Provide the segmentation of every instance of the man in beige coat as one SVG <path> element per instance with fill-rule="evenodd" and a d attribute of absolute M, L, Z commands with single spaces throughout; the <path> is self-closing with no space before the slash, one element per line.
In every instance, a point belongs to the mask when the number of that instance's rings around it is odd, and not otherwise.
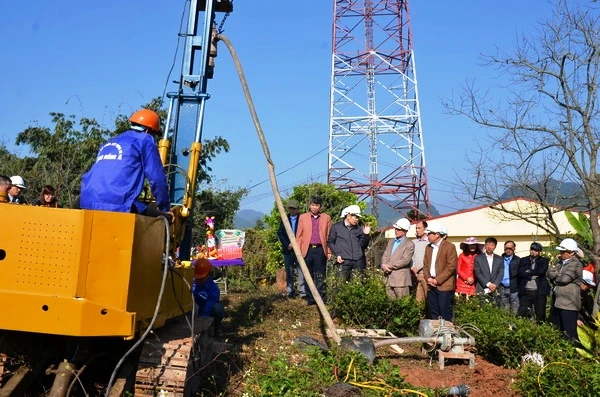
<path fill-rule="evenodd" d="M 385 277 L 386 292 L 389 297 L 393 299 L 404 297 L 409 295 L 412 284 L 411 270 L 412 260 L 415 248 L 414 243 L 405 237 L 410 227 L 410 221 L 405 218 L 401 218 L 393 225 L 396 238 L 389 241 L 382 258 L 382 267 Z"/>

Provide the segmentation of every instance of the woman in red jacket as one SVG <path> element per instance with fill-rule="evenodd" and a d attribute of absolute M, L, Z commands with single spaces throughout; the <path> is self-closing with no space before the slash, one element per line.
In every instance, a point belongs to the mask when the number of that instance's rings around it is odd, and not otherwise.
<path fill-rule="evenodd" d="M 482 252 L 483 246 L 475 237 L 469 237 L 459 245 L 463 252 L 458 256 L 457 279 L 455 291 L 458 294 L 469 296 L 475 295 L 476 288 L 474 274 L 474 264 L 475 256 Z"/>

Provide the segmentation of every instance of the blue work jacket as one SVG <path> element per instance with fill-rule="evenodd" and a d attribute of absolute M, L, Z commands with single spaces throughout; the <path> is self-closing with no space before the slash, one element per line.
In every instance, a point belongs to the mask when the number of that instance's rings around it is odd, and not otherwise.
<path fill-rule="evenodd" d="M 193 282 L 192 291 L 195 303 L 197 304 L 197 315 L 204 317 L 213 317 L 213 308 L 214 304 L 220 301 L 220 292 L 219 288 L 211 277 L 208 277 L 204 283 L 200 285 L 194 278 Z"/>
<path fill-rule="evenodd" d="M 131 212 L 134 205 L 136 213 L 140 213 L 146 209 L 146 205 L 136 200 L 144 187 L 144 178 L 148 179 L 152 192 L 155 196 L 157 207 L 162 211 L 167 213 L 170 209 L 166 178 L 157 148 L 151 135 L 147 133 L 129 130 L 106 142 L 99 150 L 96 161 L 90 170 L 83 176 L 80 203 L 81 208 L 85 209 L 102 210 L 118 212 Z"/>

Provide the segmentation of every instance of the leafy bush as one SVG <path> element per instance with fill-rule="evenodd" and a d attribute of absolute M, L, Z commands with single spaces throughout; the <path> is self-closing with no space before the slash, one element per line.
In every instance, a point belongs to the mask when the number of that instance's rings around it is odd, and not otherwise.
<path fill-rule="evenodd" d="M 584 324 L 579 326 L 577 330 L 579 340 L 581 344 L 581 348 L 576 349 L 579 354 L 584 357 L 599 362 L 600 360 L 600 312 L 595 316 L 593 326 L 589 326 Z"/>
<path fill-rule="evenodd" d="M 536 352 L 542 354 L 546 363 L 558 360 L 559 361 L 573 357 L 575 352 L 574 348 L 551 324 L 543 324 L 539 325 L 525 318 L 518 318 L 511 313 L 492 304 L 478 299 L 472 299 L 468 301 L 458 300 L 455 310 L 455 323 L 459 325 L 470 324 L 476 326 L 481 332 L 473 333 L 476 343 L 477 353 L 485 358 L 489 362 L 511 368 L 519 368 L 524 354 Z"/>
<path fill-rule="evenodd" d="M 331 306 L 336 316 L 343 325 L 362 328 L 383 328 L 393 333 L 397 336 L 409 336 L 415 334 L 421 317 L 422 304 L 419 303 L 411 296 L 396 300 L 391 299 L 386 295 L 384 282 L 380 273 L 376 272 L 371 275 L 366 275 L 362 277 L 356 277 L 346 283 L 329 282 L 330 287 L 328 291 Z"/>
<path fill-rule="evenodd" d="M 325 389 L 339 382 L 345 382 L 361 389 L 363 396 L 380 396 L 405 395 L 414 388 L 404 383 L 404 377 L 399 373 L 399 368 L 392 365 L 386 360 L 380 360 L 374 365 L 369 365 L 362 355 L 335 349 L 326 352 L 316 349 L 309 349 L 305 355 L 291 355 L 283 353 L 269 363 L 269 368 L 265 371 L 250 371 L 245 377 L 248 388 L 244 396 L 290 396 L 315 397 L 322 396 Z M 431 391 L 420 389 L 419 393 L 433 395 Z"/>
<path fill-rule="evenodd" d="M 548 363 L 542 367 L 530 363 L 526 365 L 520 370 L 518 379 L 514 386 L 520 395 L 527 397 L 548 396 L 587 396 L 591 397 L 600 395 L 600 366 L 590 361 L 584 361 L 580 359 L 573 359 L 571 360 L 554 361 Z"/>

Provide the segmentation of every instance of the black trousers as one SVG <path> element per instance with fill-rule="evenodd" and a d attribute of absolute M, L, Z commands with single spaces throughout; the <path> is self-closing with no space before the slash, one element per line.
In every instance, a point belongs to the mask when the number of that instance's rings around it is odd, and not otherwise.
<path fill-rule="evenodd" d="M 344 281 L 349 281 L 352 275 L 353 270 L 354 271 L 360 274 L 364 273 L 366 267 L 366 263 L 365 258 L 358 260 L 346 260 L 341 264 L 336 264 L 336 266 L 339 266 L 338 276 L 339 280 Z"/>
<path fill-rule="evenodd" d="M 326 299 L 325 283 L 326 271 L 326 265 L 327 259 L 323 247 L 320 245 L 309 245 L 308 251 L 306 257 L 304 258 L 310 274 L 319 293 L 324 302 Z M 305 289 L 306 295 L 306 301 L 311 304 L 316 303 L 310 289 L 307 284 Z"/>
<path fill-rule="evenodd" d="M 569 340 L 574 341 L 578 341 L 577 328 L 578 311 L 574 310 L 566 310 L 557 308 L 553 306 L 552 309 L 552 321 L 558 329 L 564 332 Z"/>
<path fill-rule="evenodd" d="M 530 317 L 532 313 L 535 313 L 535 318 L 538 323 L 545 321 L 546 317 L 546 310 L 547 296 L 541 294 L 536 290 L 532 291 L 530 290 L 526 290 L 524 295 L 519 296 L 519 307 L 517 315 L 521 317 Z"/>
<path fill-rule="evenodd" d="M 433 288 L 428 291 L 427 296 L 428 318 L 436 320 L 440 317 L 448 321 L 452 321 L 453 315 L 454 291 L 440 291 L 436 288 Z"/>

